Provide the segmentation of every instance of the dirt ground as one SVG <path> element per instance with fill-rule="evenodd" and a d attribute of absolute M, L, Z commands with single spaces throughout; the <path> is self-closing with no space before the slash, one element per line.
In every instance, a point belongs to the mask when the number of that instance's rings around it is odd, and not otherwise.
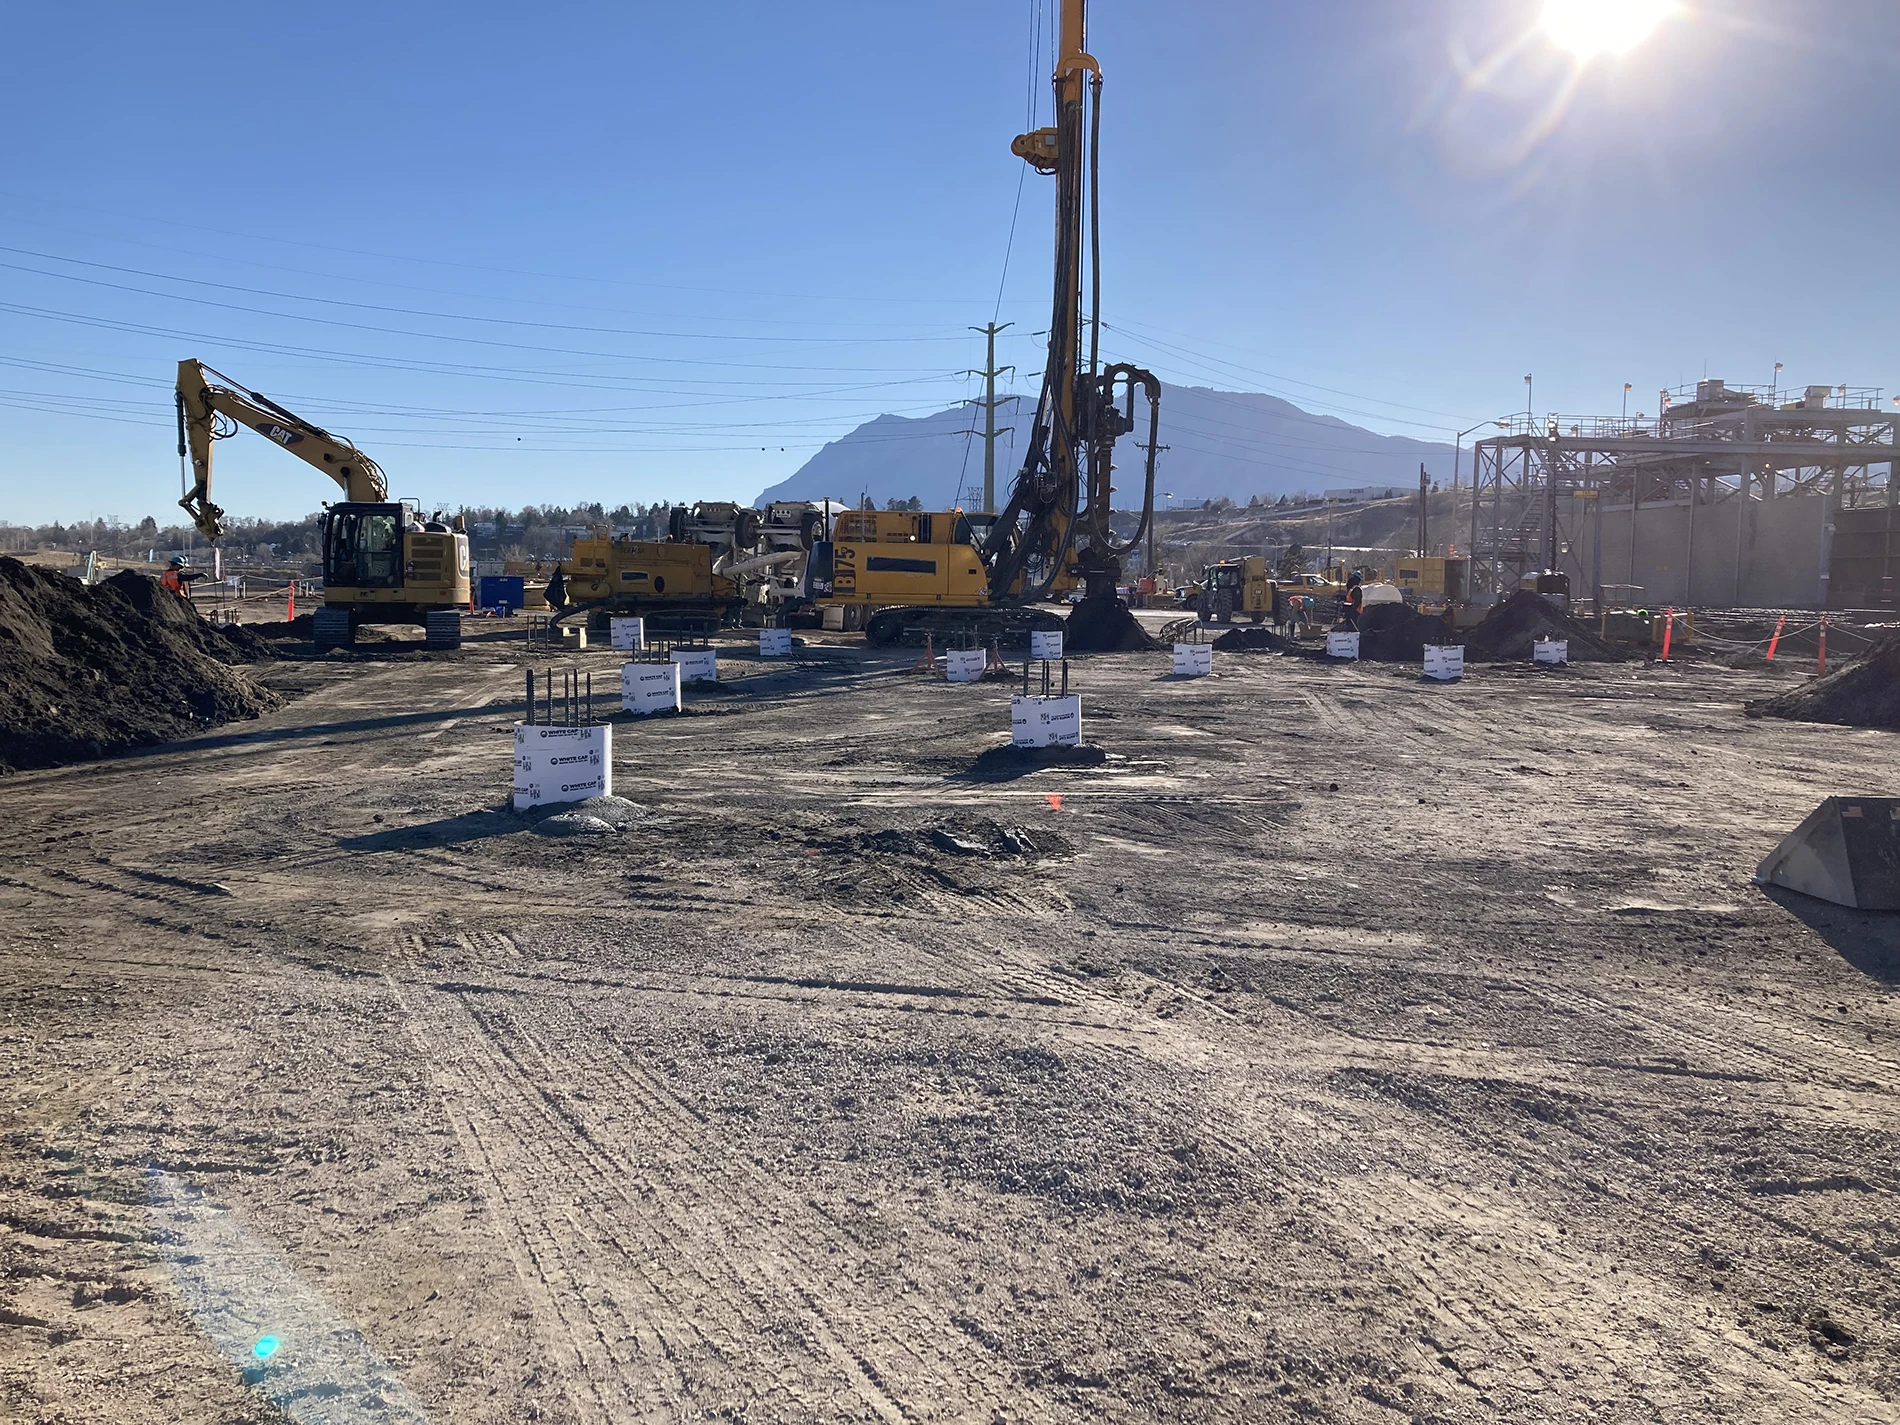
<path fill-rule="evenodd" d="M 1446 688 L 1401 669 L 1217 653 L 1212 679 L 1173 680 L 1165 653 L 1079 659 L 1071 670 L 1104 765 L 987 782 L 961 775 L 1007 732 L 1007 686 L 935 684 L 900 672 L 916 655 L 813 642 L 780 667 L 735 650 L 684 716 L 615 726 L 615 789 L 648 813 L 618 835 L 550 839 L 504 811 L 524 648 L 478 641 L 435 660 L 360 654 L 269 668 L 284 709 L 190 742 L 0 782 L 0 1405 L 21 1422 L 502 1421 L 1900 1421 L 1900 957 L 1891 923 L 1751 888 L 1754 863 L 1830 792 L 1900 793 L 1896 733 L 1743 718 L 1741 706 L 1794 676 L 1703 666 L 1487 667 Z M 614 655 L 580 655 L 604 688 Z"/>

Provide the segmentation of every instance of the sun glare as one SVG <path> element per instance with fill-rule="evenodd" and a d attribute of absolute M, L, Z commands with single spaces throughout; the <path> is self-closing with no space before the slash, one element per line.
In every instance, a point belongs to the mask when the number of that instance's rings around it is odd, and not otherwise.
<path fill-rule="evenodd" d="M 1541 15 L 1542 28 L 1552 41 L 1582 60 L 1604 53 L 1623 53 L 1644 40 L 1675 7 L 1674 0 L 1547 0 Z"/>

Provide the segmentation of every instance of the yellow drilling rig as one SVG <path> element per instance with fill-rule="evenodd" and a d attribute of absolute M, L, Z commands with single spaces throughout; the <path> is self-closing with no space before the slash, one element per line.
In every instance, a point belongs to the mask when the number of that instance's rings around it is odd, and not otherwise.
<path fill-rule="evenodd" d="M 1011 152 L 1056 182 L 1054 297 L 1047 362 L 1024 462 L 1003 509 L 992 517 L 952 511 L 906 516 L 907 523 L 879 511 L 874 519 L 839 517 L 832 539 L 812 549 L 806 593 L 819 606 L 841 604 L 858 611 L 869 642 L 889 643 L 930 634 L 987 634 L 1047 625 L 1053 614 L 1036 603 L 1079 587 L 1083 595 L 1067 621 L 1068 646 L 1076 651 L 1147 646 L 1146 637 L 1118 595 L 1122 554 L 1143 539 L 1152 516 L 1161 383 L 1149 370 L 1099 360 L 1100 305 L 1099 150 L 1102 75 L 1086 44 L 1087 0 L 1061 0 L 1054 87 L 1055 124 L 1015 138 Z M 1146 454 L 1140 519 L 1129 539 L 1118 539 L 1111 530 L 1112 469 L 1116 441 L 1137 429 L 1137 396 L 1146 402 Z"/>

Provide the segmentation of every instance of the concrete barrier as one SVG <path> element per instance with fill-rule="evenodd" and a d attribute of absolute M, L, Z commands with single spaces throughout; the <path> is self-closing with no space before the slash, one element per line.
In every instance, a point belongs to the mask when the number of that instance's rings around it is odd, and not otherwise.
<path fill-rule="evenodd" d="M 610 647 L 616 651 L 639 652 L 645 649 L 644 630 L 644 619 L 640 617 L 615 617 L 610 619 Z"/>
<path fill-rule="evenodd" d="M 582 726 L 515 724 L 513 801 L 517 811 L 547 804 L 580 801 L 590 797 L 612 795 L 611 727 L 606 725 Z"/>
<path fill-rule="evenodd" d="M 1082 740 L 1080 696 L 1044 697 L 1014 695 L 1011 701 L 1011 721 L 1012 743 L 1017 746 L 1038 747 L 1066 745 L 1079 746 Z"/>
<path fill-rule="evenodd" d="M 1357 660 L 1360 656 L 1360 634 L 1354 630 L 1347 632 L 1331 632 L 1327 633 L 1326 652 L 1329 657 L 1346 660 Z"/>
<path fill-rule="evenodd" d="M 623 666 L 621 676 L 621 706 L 623 710 L 643 715 L 667 711 L 678 711 L 681 707 L 681 670 L 679 664 L 670 662 L 664 663 L 630 663 Z"/>
<path fill-rule="evenodd" d="M 791 632 L 787 629 L 761 629 L 759 636 L 759 652 L 761 657 L 779 657 L 788 656 L 791 652 Z"/>
<path fill-rule="evenodd" d="M 1030 656 L 1032 660 L 1059 661 L 1063 656 L 1064 635 L 1062 631 L 1030 631 Z"/>

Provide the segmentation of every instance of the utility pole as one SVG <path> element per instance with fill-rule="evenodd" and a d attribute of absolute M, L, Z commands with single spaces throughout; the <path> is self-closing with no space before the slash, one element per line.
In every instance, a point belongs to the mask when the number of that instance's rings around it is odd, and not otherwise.
<path fill-rule="evenodd" d="M 1421 462 L 1419 474 L 1418 552 L 1420 558 L 1429 557 L 1428 536 L 1428 477 L 1426 466 Z"/>
<path fill-rule="evenodd" d="M 985 399 L 977 403 L 985 410 L 984 437 L 985 444 L 983 495 L 983 513 L 995 513 L 995 442 L 996 438 L 995 411 L 999 404 L 1019 399 L 1013 396 L 997 399 L 995 388 L 996 377 L 1004 371 L 1014 372 L 1014 366 L 997 367 L 995 360 L 995 338 L 1001 332 L 1014 324 L 1010 323 L 998 325 L 993 322 L 984 326 L 969 328 L 987 335 L 986 367 L 981 371 L 967 371 L 966 375 L 983 375 L 986 381 Z"/>
<path fill-rule="evenodd" d="M 1151 580 L 1157 576 L 1156 553 L 1156 526 L 1158 522 L 1151 511 L 1149 523 L 1146 554 L 1146 573 Z M 1171 449 L 1170 445 L 1160 444 L 1152 448 L 1158 465 L 1160 455 Z M 1137 442 L 1137 448 L 1145 452 L 1149 451 L 1150 447 Z"/>

